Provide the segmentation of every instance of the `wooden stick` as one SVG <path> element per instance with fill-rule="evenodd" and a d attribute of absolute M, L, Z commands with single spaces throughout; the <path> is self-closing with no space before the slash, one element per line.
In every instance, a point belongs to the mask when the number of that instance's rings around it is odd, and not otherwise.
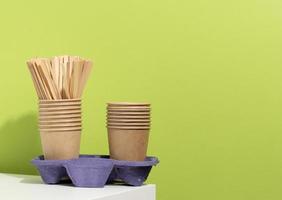
<path fill-rule="evenodd" d="M 75 61 L 74 63 L 73 72 L 73 77 L 72 75 L 73 81 L 73 87 L 71 93 L 72 91 L 72 96 L 73 98 L 77 98 L 77 92 L 78 84 L 79 68 L 79 61 Z"/>
<path fill-rule="evenodd" d="M 70 97 L 69 88 L 69 74 L 70 66 L 70 62 L 66 62 L 65 65 L 66 63 L 66 67 L 65 80 L 64 89 L 66 96 L 67 99 L 72 98 Z"/>
<path fill-rule="evenodd" d="M 59 96 L 58 98 L 61 99 L 61 95 L 59 85 L 59 75 L 60 77 L 59 68 L 59 62 L 58 57 L 54 57 L 53 60 L 53 64 L 55 75 L 54 73 L 55 79 L 55 83 Z"/>
<path fill-rule="evenodd" d="M 34 59 L 32 63 L 36 78 L 37 78 L 39 85 L 40 89 L 41 88 L 43 99 L 47 99 L 47 96 L 45 87 L 41 77 L 40 77 L 37 67 L 36 63 L 36 59 Z"/>
<path fill-rule="evenodd" d="M 59 95 L 58 89 L 56 85 L 56 81 L 54 80 L 55 72 L 53 67 L 52 64 L 51 60 L 46 60 L 46 68 L 49 68 L 50 72 L 49 70 L 50 74 L 49 73 L 50 77 L 49 75 L 50 79 L 50 84 L 52 85 L 53 93 L 54 91 L 54 96 L 55 98 L 53 99 L 59 99 L 60 97 L 60 93 Z"/>
<path fill-rule="evenodd" d="M 90 74 L 90 73 L 92 66 L 92 62 L 88 60 L 87 59 L 84 63 L 83 70 L 81 77 L 80 87 L 78 96 L 81 97 L 83 93 L 84 89 L 86 85 L 86 83 Z"/>
<path fill-rule="evenodd" d="M 71 56 L 70 55 L 69 62 L 69 66 L 70 70 L 69 68 L 68 80 L 69 84 L 68 86 L 68 90 L 70 97 L 71 99 L 72 97 L 72 93 L 71 95 L 72 87 L 72 78 L 73 68 L 73 64 L 74 58 Z"/>
<path fill-rule="evenodd" d="M 48 84 L 47 71 L 43 68 L 46 68 L 42 65 L 44 65 L 41 59 L 37 59 L 35 63 L 37 67 L 38 73 L 39 71 L 39 75 L 41 78 L 42 82 L 44 86 L 45 92 L 48 99 L 53 99 L 52 92 L 50 86 L 49 82 Z"/>
<path fill-rule="evenodd" d="M 92 63 L 88 60 L 86 60 L 77 56 L 68 56 L 56 56 L 50 59 L 44 58 L 35 58 L 28 61 L 27 64 L 30 71 L 35 88 L 37 94 L 39 99 L 60 99 L 81 98 L 84 89 L 92 67 Z"/>
<path fill-rule="evenodd" d="M 47 84 L 48 91 L 50 91 L 50 96 L 51 94 L 52 99 L 57 99 L 57 95 L 55 87 L 54 82 L 52 79 L 50 73 L 51 73 L 50 69 L 51 70 L 48 66 L 47 60 L 41 60 L 41 66 L 40 64 L 41 68 L 42 76 L 43 76 L 45 81 L 46 81 L 46 86 Z"/>
<path fill-rule="evenodd" d="M 42 93 L 41 92 L 39 84 L 36 78 L 36 75 L 35 75 L 33 67 L 31 62 L 28 61 L 27 64 L 30 71 L 31 75 L 35 88 L 36 91 L 39 99 L 42 99 L 43 97 Z"/>

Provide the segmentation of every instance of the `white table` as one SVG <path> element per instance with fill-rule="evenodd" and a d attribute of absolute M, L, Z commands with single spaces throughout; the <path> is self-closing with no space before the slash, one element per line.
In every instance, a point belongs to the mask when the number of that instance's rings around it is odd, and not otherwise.
<path fill-rule="evenodd" d="M 125 186 L 109 185 L 102 188 L 82 188 L 74 187 L 70 185 L 48 185 L 44 184 L 39 176 L 18 175 L 12 174 L 4 174 L 0 173 L 0 200 L 24 200 L 22 199 L 30 200 L 98 200 L 155 200 L 155 185 L 146 185 L 138 187 Z"/>

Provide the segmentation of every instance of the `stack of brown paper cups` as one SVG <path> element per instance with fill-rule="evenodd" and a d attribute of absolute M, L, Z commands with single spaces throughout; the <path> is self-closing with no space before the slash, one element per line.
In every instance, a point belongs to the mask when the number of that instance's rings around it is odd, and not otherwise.
<path fill-rule="evenodd" d="M 111 158 L 119 160 L 139 161 L 143 161 L 146 157 L 149 136 L 150 124 L 150 103 L 141 103 L 119 102 L 116 103 L 108 103 L 107 110 L 107 123 L 108 133 L 109 149 Z"/>
<path fill-rule="evenodd" d="M 39 125 L 42 147 L 44 158 L 48 160 L 53 159 L 68 159 L 77 158 L 79 155 L 81 128 L 81 98 L 89 75 L 92 67 L 92 63 L 90 60 L 82 58 L 78 56 L 57 56 L 50 58 L 33 58 L 27 61 L 27 62 L 39 101 Z"/>
<path fill-rule="evenodd" d="M 81 99 L 62 99 L 60 100 L 39 100 L 39 126 L 42 146 L 45 159 L 53 160 L 62 159 L 70 159 L 79 157 L 80 144 L 80 140 L 82 127 L 81 116 Z"/>

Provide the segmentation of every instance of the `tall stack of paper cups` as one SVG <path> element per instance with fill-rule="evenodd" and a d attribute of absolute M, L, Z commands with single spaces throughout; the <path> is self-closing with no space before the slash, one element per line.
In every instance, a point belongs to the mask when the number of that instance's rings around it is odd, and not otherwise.
<path fill-rule="evenodd" d="M 81 97 L 92 65 L 91 61 L 75 56 L 60 56 L 52 58 L 36 58 L 32 59 L 27 62 L 35 87 L 39 100 L 39 126 L 42 148 L 45 159 L 53 160 L 77 158 L 79 156 L 82 125 L 81 114 Z"/>
<path fill-rule="evenodd" d="M 42 146 L 44 154 L 46 159 L 65 159 L 74 158 L 79 156 L 80 142 L 81 132 L 82 128 L 81 111 L 81 99 L 64 99 L 62 100 L 39 100 L 39 126 Z"/>
<path fill-rule="evenodd" d="M 149 137 L 150 123 L 150 103 L 142 103 L 120 102 L 115 103 L 108 103 L 107 110 L 107 121 L 108 137 L 110 156 L 111 158 L 119 160 L 142 161 L 146 158 L 146 155 Z"/>

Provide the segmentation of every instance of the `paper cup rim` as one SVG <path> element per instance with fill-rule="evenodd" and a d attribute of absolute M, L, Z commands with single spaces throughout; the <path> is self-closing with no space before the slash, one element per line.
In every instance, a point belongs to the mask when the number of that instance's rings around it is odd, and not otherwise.
<path fill-rule="evenodd" d="M 130 116 L 135 115 L 146 115 L 150 116 L 151 113 L 149 112 L 126 112 L 128 111 L 122 112 L 121 111 L 115 112 L 110 111 L 106 113 L 109 115 L 132 115 Z"/>
<path fill-rule="evenodd" d="M 39 111 L 41 110 L 45 110 L 47 111 L 52 110 L 50 111 L 55 110 L 81 110 L 81 106 L 58 106 L 56 107 L 39 107 L 38 111 L 39 109 Z"/>
<path fill-rule="evenodd" d="M 109 129 L 114 129 L 129 130 L 150 130 L 151 127 L 149 126 L 142 126 L 144 127 L 139 126 L 141 127 L 131 126 L 126 127 L 122 126 L 106 126 L 108 130 Z"/>
<path fill-rule="evenodd" d="M 144 109 L 148 110 L 152 108 L 149 106 L 111 106 L 109 105 L 105 108 L 110 109 L 135 109 L 140 110 Z"/>
<path fill-rule="evenodd" d="M 80 118 L 76 118 L 70 119 L 72 118 L 68 118 L 66 119 L 62 119 L 64 120 L 58 119 L 60 120 L 53 120 L 55 119 L 51 120 L 47 120 L 47 121 L 45 120 L 41 121 L 43 120 L 39 119 L 39 123 L 63 123 L 78 122 L 82 122 L 82 119 Z"/>
<path fill-rule="evenodd" d="M 139 116 L 133 115 L 107 115 L 107 117 L 106 115 L 107 119 L 149 119 L 152 118 L 148 115 L 137 115 Z"/>
<path fill-rule="evenodd" d="M 82 128 L 81 130 L 42 130 L 44 129 L 40 130 L 40 133 L 48 133 L 49 134 L 56 133 L 54 134 L 59 133 L 63 133 L 67 132 L 71 134 L 74 133 L 81 133 L 82 132 Z"/>
<path fill-rule="evenodd" d="M 149 119 L 117 119 L 107 118 L 107 122 L 111 122 L 109 121 L 116 122 L 122 122 L 127 123 L 142 122 L 151 122 L 151 120 Z"/>
<path fill-rule="evenodd" d="M 56 127 L 60 128 L 67 127 L 82 127 L 82 123 L 65 123 L 61 124 L 39 124 L 40 129 L 41 127 L 46 128 L 51 128 Z"/>
<path fill-rule="evenodd" d="M 63 114 L 53 115 L 39 115 L 39 120 L 46 119 L 46 120 L 53 119 L 63 119 L 78 118 L 82 118 L 82 114 L 78 114 L 74 113 L 75 114 L 61 115 Z"/>
<path fill-rule="evenodd" d="M 147 102 L 108 102 L 107 105 L 110 106 L 150 106 L 151 104 Z"/>
<path fill-rule="evenodd" d="M 115 126 L 130 127 L 134 127 L 137 126 L 135 127 L 149 126 L 150 128 L 151 124 L 152 123 L 115 123 L 107 122 L 107 126 Z"/>
<path fill-rule="evenodd" d="M 39 103 L 38 106 L 39 107 L 45 108 L 54 107 L 60 107 L 75 106 L 80 106 L 83 104 L 80 102 L 75 102 L 71 103 L 58 103 L 50 104 L 46 103 L 48 104 L 43 103 Z"/>
<path fill-rule="evenodd" d="M 62 115 L 76 114 L 80 114 L 83 112 L 80 110 L 74 110 L 60 111 L 54 110 L 56 111 L 39 111 L 39 114 L 44 116 L 47 115 L 60 115 L 64 114 Z"/>
<path fill-rule="evenodd" d="M 56 100 L 52 99 L 39 99 L 39 103 L 50 103 L 50 104 L 54 103 L 69 102 L 80 102 L 83 100 L 79 98 L 74 98 L 76 99 L 54 99 Z"/>
<path fill-rule="evenodd" d="M 63 131 L 81 131 L 82 129 L 82 127 L 73 127 L 69 128 L 39 128 L 40 132 L 42 131 L 44 132 L 48 132 Z"/>
<path fill-rule="evenodd" d="M 135 109 L 128 108 L 130 109 L 122 108 L 123 109 L 116 108 L 118 109 L 114 108 L 116 109 L 107 108 L 108 113 L 109 112 L 113 111 L 114 112 L 151 112 L 151 109 L 136 109 L 134 108 Z"/>

